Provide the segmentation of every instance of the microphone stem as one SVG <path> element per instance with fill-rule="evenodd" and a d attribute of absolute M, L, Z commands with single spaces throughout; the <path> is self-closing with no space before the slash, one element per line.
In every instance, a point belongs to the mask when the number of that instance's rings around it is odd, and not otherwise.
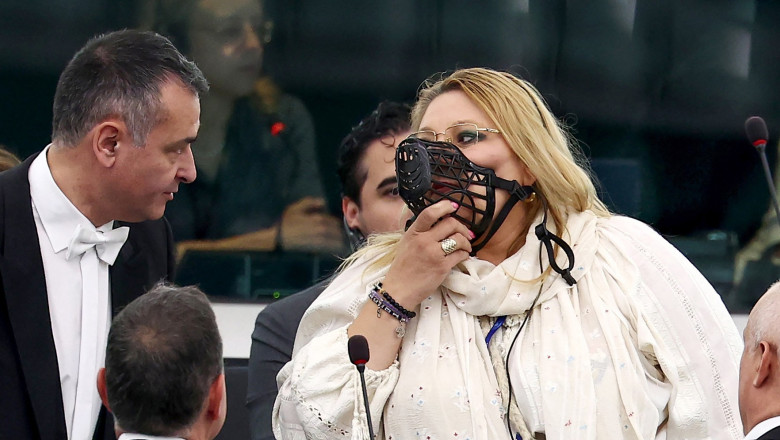
<path fill-rule="evenodd" d="M 370 408 L 367 392 L 367 389 L 364 376 L 364 368 L 366 368 L 362 365 L 357 367 L 360 375 L 361 385 L 364 403 L 366 412 L 366 416 L 370 440 L 374 440 L 374 436 L 372 423 L 371 419 Z"/>
<path fill-rule="evenodd" d="M 763 144 L 756 147 L 759 153 L 762 163 L 769 188 L 772 202 L 774 207 L 776 218 L 779 226 L 780 224 L 780 206 L 778 203 L 778 199 L 775 187 L 770 170 L 768 162 L 765 151 L 766 144 Z"/>

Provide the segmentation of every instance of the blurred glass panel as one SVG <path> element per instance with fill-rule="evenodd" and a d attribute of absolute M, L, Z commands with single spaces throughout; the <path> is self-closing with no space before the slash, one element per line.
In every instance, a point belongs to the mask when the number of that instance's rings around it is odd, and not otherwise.
<path fill-rule="evenodd" d="M 176 283 L 182 285 L 198 284 L 203 291 L 210 296 L 252 300 L 268 302 L 287 296 L 309 287 L 333 274 L 341 261 L 332 255 L 288 252 L 281 253 L 273 252 L 190 251 L 184 256 L 177 270 Z"/>

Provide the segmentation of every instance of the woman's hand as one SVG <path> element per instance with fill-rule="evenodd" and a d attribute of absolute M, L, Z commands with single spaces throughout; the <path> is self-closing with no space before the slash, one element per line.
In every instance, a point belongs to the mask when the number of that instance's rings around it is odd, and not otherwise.
<path fill-rule="evenodd" d="M 383 282 L 384 289 L 405 308 L 413 310 L 440 285 L 453 267 L 468 258 L 471 251 L 470 239 L 475 236 L 465 225 L 449 215 L 458 210 L 458 204 L 447 200 L 442 200 L 423 210 L 414 222 L 404 234 L 397 246 L 397 253 Z M 455 240 L 457 246 L 455 251 L 445 255 L 441 242 L 448 238 Z"/>
<path fill-rule="evenodd" d="M 404 234 L 397 246 L 397 253 L 383 282 L 383 287 L 400 305 L 409 310 L 413 310 L 440 285 L 452 268 L 459 263 L 467 259 L 471 250 L 470 240 L 474 235 L 466 226 L 449 216 L 458 209 L 458 204 L 445 200 L 432 205 L 421 212 L 415 221 Z M 366 337 L 370 346 L 371 354 L 367 367 L 373 370 L 382 370 L 391 365 L 397 356 L 402 339 L 398 337 L 396 331 L 400 324 L 398 320 L 387 313 L 377 313 L 377 306 L 369 299 L 348 329 L 348 336 L 360 334 Z M 442 247 L 441 240 L 452 238 L 456 243 L 456 250 L 446 255 Z"/>
<path fill-rule="evenodd" d="M 436 290 L 453 267 L 468 258 L 472 248 L 469 239 L 475 235 L 463 224 L 448 215 L 458 210 L 458 205 L 448 200 L 443 200 L 424 209 L 401 238 L 393 261 L 381 286 L 399 303 L 408 310 L 414 310 L 429 295 Z M 377 313 L 377 305 L 368 300 L 346 333 L 350 336 L 357 335 L 365 336 L 371 349 L 371 358 L 366 366 L 373 370 L 383 370 L 392 364 L 398 354 L 402 339 L 395 334 L 400 324 L 398 320 L 386 313 Z M 440 241 L 451 237 L 457 245 L 455 251 L 445 254 Z"/>

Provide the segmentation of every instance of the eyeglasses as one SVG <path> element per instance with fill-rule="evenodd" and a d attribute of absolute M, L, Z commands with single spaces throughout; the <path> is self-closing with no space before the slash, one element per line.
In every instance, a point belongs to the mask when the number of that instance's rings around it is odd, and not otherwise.
<path fill-rule="evenodd" d="M 446 142 L 449 142 L 461 148 L 466 148 L 474 145 L 485 138 L 487 133 L 500 133 L 499 130 L 491 128 L 482 128 L 473 123 L 458 123 L 447 128 L 442 132 L 436 132 L 432 130 L 421 130 L 411 134 L 409 137 L 435 142 L 439 135 L 443 135 Z"/>
<path fill-rule="evenodd" d="M 247 37 L 247 32 L 251 31 L 261 44 L 269 44 L 272 40 L 274 25 L 274 21 L 268 20 L 258 23 L 251 23 L 248 21 L 228 21 L 218 26 L 213 27 L 205 26 L 202 27 L 198 26 L 194 29 L 209 33 L 212 38 L 219 43 L 236 43 Z"/>

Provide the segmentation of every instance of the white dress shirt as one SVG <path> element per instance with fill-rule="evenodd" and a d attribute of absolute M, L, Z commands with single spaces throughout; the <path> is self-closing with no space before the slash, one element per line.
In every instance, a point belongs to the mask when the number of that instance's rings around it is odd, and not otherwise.
<path fill-rule="evenodd" d="M 763 421 L 759 423 L 751 429 L 746 436 L 744 440 L 755 440 L 766 433 L 778 426 L 780 426 L 780 416 L 777 416 Z"/>
<path fill-rule="evenodd" d="M 65 419 L 69 439 L 87 439 L 92 437 L 101 405 L 101 401 L 96 387 L 97 372 L 104 364 L 107 335 L 110 324 L 111 310 L 109 279 L 109 264 L 98 259 L 95 247 L 78 256 L 66 260 L 67 248 L 77 227 L 96 229 L 91 223 L 69 200 L 54 181 L 47 160 L 49 145 L 31 164 L 28 175 L 34 217 L 37 230 L 47 289 L 49 310 L 58 363 Z M 100 232 L 109 232 L 113 227 L 113 221 L 97 228 Z"/>

